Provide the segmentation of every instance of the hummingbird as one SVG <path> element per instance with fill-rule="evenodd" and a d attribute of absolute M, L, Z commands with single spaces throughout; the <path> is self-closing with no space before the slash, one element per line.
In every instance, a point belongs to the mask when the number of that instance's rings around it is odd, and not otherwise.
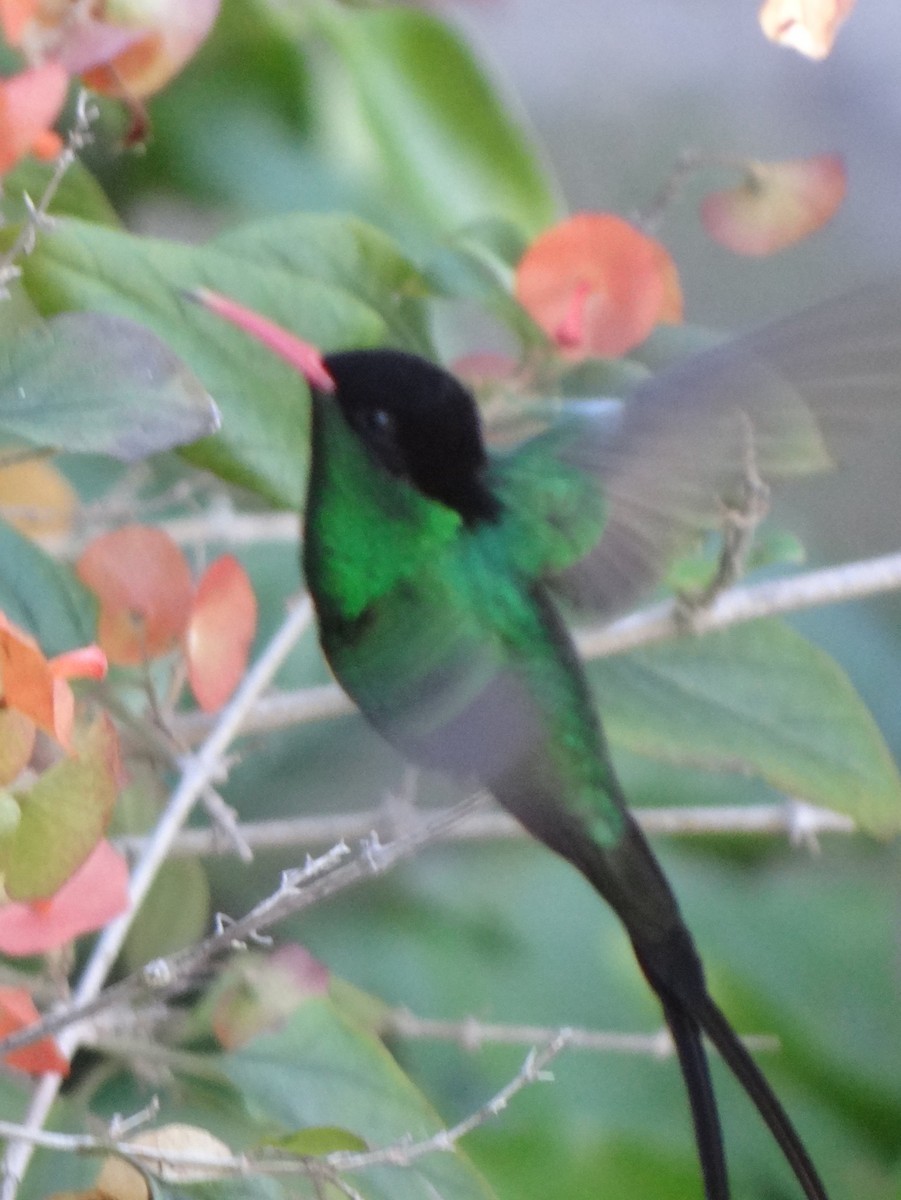
<path fill-rule="evenodd" d="M 797 1130 L 763 1074 L 708 990 L 701 958 L 664 873 L 626 804 L 595 704 L 564 619 L 573 612 L 612 617 L 661 579 L 674 556 L 703 534 L 716 530 L 749 483 L 824 470 L 854 435 L 897 409 L 901 379 L 901 286 L 886 283 L 843 297 L 682 361 L 640 384 L 626 400 L 563 405 L 540 431 L 512 448 L 489 449 L 475 399 L 449 371 L 419 356 L 387 347 L 323 353 L 229 298 L 201 289 L 191 297 L 270 347 L 305 377 L 312 395 L 311 450 L 302 559 L 324 654 L 336 679 L 379 733 L 412 764 L 482 785 L 527 831 L 574 866 L 620 917 L 643 974 L 660 1002 L 686 1085 L 706 1200 L 728 1200 L 730 1192 L 723 1136 L 703 1038 L 709 1039 L 754 1103 L 809 1200 L 828 1200 L 825 1187 Z"/>

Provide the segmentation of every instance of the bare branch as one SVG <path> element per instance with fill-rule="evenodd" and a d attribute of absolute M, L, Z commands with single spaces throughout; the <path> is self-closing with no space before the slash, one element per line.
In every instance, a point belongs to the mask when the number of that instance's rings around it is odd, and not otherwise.
<path fill-rule="evenodd" d="M 700 635 L 747 621 L 901 589 L 901 552 L 807 572 L 782 579 L 733 588 L 721 594 L 709 608 L 697 611 L 693 617 L 691 635 Z M 673 603 L 666 602 L 619 620 L 605 627 L 580 631 L 575 640 L 581 654 L 587 659 L 611 656 L 685 635 L 675 614 Z"/>
<path fill-rule="evenodd" d="M 245 1177 L 252 1174 L 313 1175 L 330 1178 L 350 1197 L 358 1197 L 357 1191 L 333 1177 L 379 1165 L 405 1167 L 430 1154 L 453 1151 L 460 1139 L 502 1112 L 516 1094 L 531 1084 L 551 1080 L 546 1068 L 569 1042 L 569 1031 L 559 1031 L 544 1048 L 530 1051 L 516 1076 L 478 1109 L 460 1122 L 417 1142 L 407 1138 L 387 1146 L 363 1152 L 335 1152 L 320 1159 L 301 1156 L 212 1155 L 208 1153 L 171 1150 L 112 1137 L 61 1133 L 0 1120 L 0 1135 L 14 1144 L 26 1144 L 31 1148 L 38 1146 L 60 1152 L 118 1154 L 125 1158 L 142 1163 L 148 1170 L 162 1177 L 178 1171 L 183 1181 L 186 1168 L 197 1172 L 196 1179 L 209 1178 Z"/>
<path fill-rule="evenodd" d="M 414 1039 L 454 1042 L 466 1051 L 476 1051 L 486 1044 L 499 1045 L 532 1045 L 548 1043 L 565 1034 L 567 1047 L 598 1053 L 618 1053 L 647 1056 L 657 1059 L 669 1058 L 675 1053 L 670 1031 L 665 1027 L 652 1034 L 639 1034 L 572 1028 L 563 1030 L 540 1026 L 481 1022 L 472 1016 L 459 1021 L 424 1018 L 402 1008 L 389 1011 L 380 1022 L 379 1033 Z M 779 1040 L 769 1035 L 751 1035 L 741 1038 L 748 1049 L 770 1051 L 778 1049 Z"/>
<path fill-rule="evenodd" d="M 419 852 L 423 846 L 443 839 L 448 827 L 465 816 L 478 801 L 472 799 L 430 818 L 412 822 L 407 834 L 384 846 L 375 834 L 370 834 L 351 861 L 348 847 L 340 842 L 317 859 L 308 858 L 303 867 L 284 873 L 279 888 L 240 919 L 233 920 L 220 916 L 216 933 L 195 945 L 150 963 L 105 990 L 83 995 L 80 986 L 72 1000 L 33 1025 L 0 1039 L 0 1056 L 45 1037 L 67 1032 L 71 1035 L 64 1043 L 67 1053 L 70 1044 L 83 1044 L 89 1032 L 84 1023 L 105 1010 L 124 1005 L 132 1008 L 183 991 L 215 960 L 258 939 L 268 929 L 280 921 L 358 883 L 384 873 Z"/>
<path fill-rule="evenodd" d="M 746 834 L 751 835 L 787 836 L 794 845 L 825 833 L 853 834 L 857 826 L 851 817 L 789 798 L 781 803 L 740 806 L 665 807 L 631 810 L 646 834 L 667 836 L 726 835 Z M 381 807 L 356 812 L 308 816 L 240 824 L 235 828 L 242 845 L 253 851 L 294 847 L 309 848 L 332 845 L 339 841 L 356 842 L 376 830 L 382 838 L 392 838 L 403 832 L 403 823 L 398 821 L 395 806 L 389 803 Z M 489 841 L 528 837 L 518 822 L 502 810 L 486 807 L 494 801 L 486 794 L 480 794 L 480 806 L 445 829 L 444 841 Z M 233 855 L 235 843 L 218 828 L 182 830 L 171 846 L 170 857 Z M 135 836 L 124 836 L 114 840 L 119 849 L 131 855 L 141 854 L 147 839 Z"/>
<path fill-rule="evenodd" d="M 27 214 L 12 245 L 0 258 L 0 299 L 8 299 L 10 284 L 20 275 L 20 269 L 16 264 L 19 259 L 30 254 L 34 248 L 39 232 L 50 224 L 49 209 L 66 173 L 90 138 L 90 128 L 99 113 L 96 106 L 86 91 L 82 91 L 78 97 L 74 123 L 68 134 L 63 148 L 57 157 L 53 171 L 39 199 L 35 201 L 23 192 L 23 199 L 27 209 Z"/>

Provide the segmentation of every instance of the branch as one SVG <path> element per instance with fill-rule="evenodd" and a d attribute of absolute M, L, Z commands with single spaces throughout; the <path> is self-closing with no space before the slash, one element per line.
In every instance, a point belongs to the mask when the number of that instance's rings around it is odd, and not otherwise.
<path fill-rule="evenodd" d="M 39 231 L 48 227 L 52 220 L 47 213 L 66 173 L 75 160 L 78 153 L 90 140 L 90 127 L 97 118 L 98 110 L 87 92 L 83 90 L 79 93 L 73 126 L 68 133 L 64 147 L 57 157 L 53 171 L 39 199 L 35 202 L 24 191 L 22 197 L 28 212 L 13 243 L 0 259 L 0 300 L 9 298 L 9 285 L 22 274 L 16 263 L 19 258 L 29 255 L 34 248 Z"/>
<path fill-rule="evenodd" d="M 689 635 L 700 635 L 752 620 L 901 589 L 901 552 L 807 572 L 786 578 L 733 588 L 721 594 L 710 606 L 693 613 Z M 673 603 L 666 602 L 619 620 L 610 625 L 578 632 L 575 639 L 581 654 L 587 659 L 611 656 L 685 635 L 686 631 Z"/>
<path fill-rule="evenodd" d="M 353 1172 L 379 1165 L 406 1167 L 429 1154 L 453 1151 L 461 1138 L 502 1112 L 517 1093 L 533 1083 L 551 1080 L 546 1068 L 569 1042 L 569 1032 L 561 1030 L 543 1049 L 531 1049 L 517 1075 L 478 1109 L 455 1125 L 418 1142 L 405 1138 L 387 1146 L 362 1152 L 334 1152 L 319 1159 L 296 1155 L 260 1157 L 168 1150 L 156 1145 L 93 1135 L 58 1133 L 0 1120 L 0 1135 L 14 1143 L 38 1146 L 60 1152 L 118 1154 L 127 1159 L 143 1163 L 149 1171 L 164 1178 L 177 1171 L 186 1183 L 185 1169 L 190 1168 L 210 1178 L 243 1177 L 254 1174 L 331 1176 L 345 1172 Z M 356 1196 L 355 1192 L 334 1180 L 347 1194 Z"/>
<path fill-rule="evenodd" d="M 390 1010 L 379 1023 L 380 1034 L 412 1039 L 435 1040 L 451 1042 L 468 1051 L 477 1051 L 485 1044 L 500 1045 L 533 1045 L 547 1043 L 564 1034 L 567 1047 L 598 1053 L 621 1053 L 663 1059 L 672 1057 L 675 1051 L 670 1031 L 665 1027 L 652 1034 L 635 1034 L 574 1028 L 562 1030 L 541 1026 L 482 1022 L 471 1016 L 459 1021 L 423 1018 L 403 1008 Z M 747 1049 L 770 1051 L 778 1049 L 779 1040 L 771 1035 L 748 1035 L 741 1038 Z"/>
<path fill-rule="evenodd" d="M 822 833 L 855 833 L 856 825 L 851 817 L 789 798 L 781 803 L 740 806 L 665 807 L 630 810 L 646 834 L 667 836 L 730 835 L 786 835 L 792 844 L 810 843 Z M 381 807 L 352 813 L 306 816 L 238 824 L 235 831 L 243 845 L 253 850 L 319 847 L 362 840 L 375 831 L 385 840 L 398 835 L 409 820 L 409 808 L 398 814 L 398 805 L 392 800 Z M 493 802 L 487 794 L 479 794 L 480 806 L 445 828 L 442 841 L 486 841 L 528 837 L 520 824 L 505 812 L 496 809 L 482 810 L 482 806 Z M 170 857 L 227 856 L 234 852 L 234 841 L 215 828 L 182 830 L 170 847 Z M 136 836 L 124 836 L 114 839 L 116 846 L 128 855 L 141 854 L 148 839 Z"/>
<path fill-rule="evenodd" d="M 514 1095 L 532 1083 L 550 1081 L 553 1077 L 544 1070 L 568 1043 L 569 1032 L 563 1029 L 541 1050 L 531 1049 L 517 1075 L 488 1101 L 472 1114 L 452 1127 L 419 1142 L 405 1140 L 377 1150 L 360 1152 L 335 1152 L 325 1157 L 326 1161 L 338 1172 L 355 1171 L 374 1166 L 385 1165 L 408 1167 L 417 1160 L 431 1153 L 453 1151 L 461 1138 L 500 1114 Z"/>
<path fill-rule="evenodd" d="M 185 763 L 181 777 L 130 879 L 128 911 L 108 925 L 96 943 L 83 971 L 69 1007 L 73 1011 L 89 1005 L 96 999 L 128 933 L 135 916 L 168 854 L 170 847 L 198 798 L 221 773 L 225 752 L 260 693 L 267 686 L 283 661 L 312 619 L 312 606 L 308 597 L 293 607 L 218 719 L 199 752 Z M 32 1148 L 26 1141 L 13 1141 L 7 1147 L 3 1163 L 2 1200 L 14 1200 L 18 1184 L 30 1160 Z M 45 1075 L 37 1085 L 25 1121 L 26 1128 L 41 1128 L 59 1091 L 61 1080 L 59 1075 Z M 80 1043 L 80 1032 L 76 1024 L 69 1021 L 59 1040 L 62 1053 L 71 1058 Z"/>
<path fill-rule="evenodd" d="M 283 873 L 279 888 L 237 921 L 220 916 L 218 931 L 195 945 L 151 962 L 107 989 L 84 995 L 81 985 L 70 1002 L 30 1026 L 0 1039 L 0 1056 L 45 1037 L 76 1029 L 76 1034 L 64 1043 L 76 1045 L 87 1039 L 84 1022 L 113 1007 L 127 1005 L 132 1009 L 140 1004 L 175 995 L 187 988 L 220 957 L 242 948 L 249 942 L 261 942 L 261 935 L 275 924 L 351 886 L 384 873 L 418 853 L 425 845 L 444 839 L 448 828 L 470 812 L 477 800 L 469 800 L 432 818 L 413 821 L 407 834 L 384 846 L 373 833 L 361 844 L 358 854 L 348 862 L 349 848 L 341 842 L 316 859 L 308 858 L 304 867 Z"/>
<path fill-rule="evenodd" d="M 747 621 L 901 589 L 901 552 L 761 583 L 730 588 L 708 607 L 693 612 L 689 629 L 674 602 L 664 602 L 604 625 L 583 629 L 575 633 L 576 647 L 585 659 L 610 657 L 679 637 L 700 635 Z M 262 696 L 241 729 L 244 734 L 270 732 L 355 712 L 354 706 L 337 685 L 331 684 Z M 205 736 L 213 718 L 206 714 L 197 712 L 175 715 L 172 730 L 187 744 L 194 744 Z"/>

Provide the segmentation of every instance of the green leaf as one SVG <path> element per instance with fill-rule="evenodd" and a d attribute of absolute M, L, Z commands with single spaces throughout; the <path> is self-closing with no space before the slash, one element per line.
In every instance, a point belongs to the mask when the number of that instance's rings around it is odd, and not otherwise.
<path fill-rule="evenodd" d="M 207 928 L 210 908 L 209 887 L 203 865 L 197 859 L 172 859 L 162 866 L 151 889 L 149 896 L 138 912 L 124 947 L 126 969 L 137 970 L 147 962 L 181 949 L 202 937 Z"/>
<path fill-rule="evenodd" d="M 45 313 L 71 308 L 98 309 L 148 324 L 194 369 L 221 409 L 223 424 L 220 435 L 197 443 L 184 453 L 193 462 L 288 507 L 300 506 L 308 451 L 306 387 L 295 373 L 271 354 L 184 298 L 183 290 L 203 285 L 231 295 L 326 349 L 393 343 L 409 350 L 429 351 L 419 296 L 426 288 L 415 270 L 383 234 L 352 218 L 296 215 L 254 224 L 199 247 L 134 236 L 64 218 L 42 238 L 24 265 L 26 287 L 38 308 Z"/>
<path fill-rule="evenodd" d="M 304 1126 L 333 1126 L 349 1129 L 372 1147 L 387 1145 L 407 1136 L 417 1140 L 430 1137 L 443 1127 L 438 1117 L 379 1040 L 357 1026 L 326 997 L 314 997 L 305 1002 L 279 1032 L 261 1035 L 240 1049 L 222 1057 L 222 1069 L 244 1097 L 251 1111 L 291 1132 Z M 355 1175 L 352 1182 L 368 1200 L 467 1200 L 485 1200 L 493 1193 L 460 1151 L 425 1156 L 409 1168 L 379 1167 Z"/>
<path fill-rule="evenodd" d="M 50 205 L 49 212 L 55 216 L 73 216 L 105 225 L 115 226 L 119 224 L 118 216 L 100 185 L 82 163 L 76 160 L 66 170 Z M 7 221 L 11 224 L 26 218 L 28 211 L 24 195 L 35 201 L 43 195 L 56 166 L 28 156 L 3 178 L 3 205 Z"/>
<path fill-rule="evenodd" d="M 193 1184 L 168 1182 L 149 1177 L 151 1200 L 286 1200 L 286 1193 L 280 1181 L 264 1174 L 253 1174 L 240 1178 L 230 1178 Z M 293 1180 L 291 1197 L 309 1194 L 305 1191 L 300 1193 L 293 1191 Z"/>
<path fill-rule="evenodd" d="M 267 1139 L 266 1144 L 301 1156 L 322 1156 L 337 1151 L 364 1151 L 368 1149 L 367 1143 L 357 1135 L 343 1128 L 336 1126 L 314 1126 L 298 1130 L 279 1138 Z"/>
<path fill-rule="evenodd" d="M 34 636 L 48 656 L 83 645 L 95 638 L 97 602 L 70 570 L 51 558 L 33 542 L 0 519 L 0 561 L 3 565 L 0 575 L 0 609 L 8 619 Z"/>
<path fill-rule="evenodd" d="M 117 741 L 114 729 L 106 717 L 100 717 L 78 746 L 78 756 L 65 759 L 43 773 L 27 793 L 14 793 L 23 814 L 14 832 L 0 840 L 0 862 L 7 894 L 14 900 L 31 901 L 51 896 L 82 865 L 105 832 L 118 792 Z"/>
<path fill-rule="evenodd" d="M 842 670 L 830 657 L 777 620 L 756 621 L 696 638 L 686 638 L 591 665 L 611 739 L 638 753 L 671 762 L 756 775 L 781 792 L 850 815 L 864 830 L 883 835 L 901 828 L 901 778 L 875 722 Z"/>
<path fill-rule="evenodd" d="M 524 346 L 545 346 L 547 341 L 546 335 L 513 296 L 514 268 L 529 242 L 522 231 L 510 222 L 495 218 L 475 222 L 453 232 L 425 265 L 424 274 L 435 289 L 443 296 L 475 301 L 496 314 L 518 337 Z"/>
<path fill-rule="evenodd" d="M 486 217 L 505 217 L 532 235 L 551 222 L 558 211 L 555 196 L 522 129 L 512 119 L 467 46 L 445 23 L 417 9 L 396 7 L 356 10 L 325 4 L 315 9 L 315 20 L 343 60 L 356 93 L 360 117 L 380 152 L 384 169 L 405 202 L 442 228 L 453 228 Z"/>
<path fill-rule="evenodd" d="M 215 433 L 220 421 L 215 405 L 198 380 L 154 334 L 129 320 L 95 313 L 63 313 L 11 340 L 0 342 L 0 429 L 36 446 L 79 452 L 107 453 L 128 462 Z"/>

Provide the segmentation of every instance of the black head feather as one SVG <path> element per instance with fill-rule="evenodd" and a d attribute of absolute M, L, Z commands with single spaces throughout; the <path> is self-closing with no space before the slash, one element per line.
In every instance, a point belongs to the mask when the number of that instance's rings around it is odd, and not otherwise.
<path fill-rule="evenodd" d="M 393 350 L 363 350 L 329 354 L 324 362 L 336 385 L 335 397 L 346 420 L 374 458 L 391 474 L 407 479 L 422 493 L 458 511 L 469 525 L 482 519 L 496 519 L 500 505 L 483 479 L 487 460 L 478 412 L 472 396 L 450 373 L 418 356 Z"/>

